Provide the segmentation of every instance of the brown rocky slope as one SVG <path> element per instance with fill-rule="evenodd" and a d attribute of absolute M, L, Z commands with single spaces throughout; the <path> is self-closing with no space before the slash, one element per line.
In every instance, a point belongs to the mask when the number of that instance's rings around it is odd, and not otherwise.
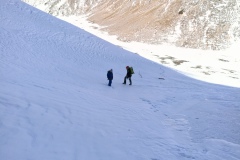
<path fill-rule="evenodd" d="M 172 44 L 176 46 L 191 48 L 206 49 L 219 50 L 228 48 L 236 41 L 240 39 L 240 0 L 157 0 L 76 0 L 54 0 L 50 1 L 46 0 L 41 1 L 33 0 L 23 0 L 26 2 L 55 16 L 83 15 L 87 15 L 89 21 L 100 25 L 104 31 L 106 31 L 111 35 L 117 35 L 119 40 L 126 41 L 133 41 L 142 42 L 150 44 Z"/>

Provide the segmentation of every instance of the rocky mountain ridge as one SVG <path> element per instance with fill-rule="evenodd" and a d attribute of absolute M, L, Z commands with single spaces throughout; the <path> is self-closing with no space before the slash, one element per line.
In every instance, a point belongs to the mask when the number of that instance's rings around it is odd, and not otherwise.
<path fill-rule="evenodd" d="M 203 49 L 219 50 L 228 48 L 235 42 L 240 39 L 240 0 L 164 0 L 160 1 L 154 0 L 117 0 L 113 1 L 109 0 L 44 0 L 40 1 L 34 0 L 22 0 L 25 2 L 57 17 L 59 16 L 84 15 L 88 16 L 88 20 L 101 26 L 101 29 L 107 32 L 111 35 L 117 35 L 119 40 L 127 42 L 132 41 L 141 42 L 151 44 L 171 44 L 180 47 Z"/>

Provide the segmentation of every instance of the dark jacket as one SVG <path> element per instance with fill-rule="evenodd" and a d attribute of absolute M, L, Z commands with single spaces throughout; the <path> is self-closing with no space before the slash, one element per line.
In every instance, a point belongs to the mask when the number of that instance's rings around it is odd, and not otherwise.
<path fill-rule="evenodd" d="M 131 69 L 129 67 L 127 70 L 127 75 L 126 76 L 127 78 L 132 76 L 131 71 Z"/>
<path fill-rule="evenodd" d="M 108 80 L 112 80 L 113 78 L 113 73 L 110 69 L 107 73 L 107 76 Z"/>

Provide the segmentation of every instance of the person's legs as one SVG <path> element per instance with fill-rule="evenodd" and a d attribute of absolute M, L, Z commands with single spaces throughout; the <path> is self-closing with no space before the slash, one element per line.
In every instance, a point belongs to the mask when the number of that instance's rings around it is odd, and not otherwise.
<path fill-rule="evenodd" d="M 109 80 L 109 82 L 108 86 L 111 86 L 112 82 L 112 80 Z"/>
<path fill-rule="evenodd" d="M 127 76 L 125 76 L 123 84 L 127 84 L 126 83 Z"/>
<path fill-rule="evenodd" d="M 128 85 L 132 85 L 132 81 L 130 76 L 129 79 L 130 84 Z"/>

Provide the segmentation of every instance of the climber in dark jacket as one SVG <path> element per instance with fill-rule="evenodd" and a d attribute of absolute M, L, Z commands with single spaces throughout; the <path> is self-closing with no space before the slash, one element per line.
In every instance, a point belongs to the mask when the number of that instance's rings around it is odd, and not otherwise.
<path fill-rule="evenodd" d="M 131 75 L 132 76 L 131 70 L 129 66 L 126 66 L 127 73 L 124 79 L 123 85 L 124 84 L 126 84 L 126 79 L 129 79 L 130 84 L 128 85 L 132 85 Z"/>
<path fill-rule="evenodd" d="M 111 86 L 113 78 L 113 72 L 111 68 L 107 73 L 107 77 L 109 81 L 108 86 Z"/>

